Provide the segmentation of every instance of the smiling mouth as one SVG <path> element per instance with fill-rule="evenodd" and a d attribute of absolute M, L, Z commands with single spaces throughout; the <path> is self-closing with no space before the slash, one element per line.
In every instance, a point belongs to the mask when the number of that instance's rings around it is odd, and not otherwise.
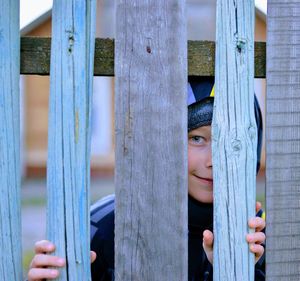
<path fill-rule="evenodd" d="M 213 184 L 213 179 L 205 178 L 200 177 L 196 175 L 194 175 L 197 179 L 204 183 L 212 186 Z"/>

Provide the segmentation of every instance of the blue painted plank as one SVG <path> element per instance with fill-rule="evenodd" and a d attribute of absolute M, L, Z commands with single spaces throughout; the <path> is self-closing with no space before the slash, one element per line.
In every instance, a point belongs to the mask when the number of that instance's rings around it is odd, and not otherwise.
<path fill-rule="evenodd" d="M 22 280 L 21 238 L 20 199 L 20 119 L 19 112 L 20 108 L 19 101 L 19 84 L 20 62 L 20 45 L 19 22 L 19 0 L 1 0 L 0 3 L 0 100 L 0 192 L 0 234 L 0 280 L 6 281 L 11 280 Z"/>
<path fill-rule="evenodd" d="M 213 130 L 214 196 L 214 233 L 215 237 L 214 252 L 214 281 L 254 281 L 254 254 L 250 253 L 245 237 L 249 231 L 248 224 L 248 219 L 255 216 L 255 192 L 257 131 L 254 113 L 254 10 L 254 0 L 217 0 L 216 61 L 215 77 L 216 81 L 216 90 Z"/>
<path fill-rule="evenodd" d="M 94 50 L 95 33 L 96 1 L 69 0 L 65 1 L 56 0 L 53 5 L 52 30 L 51 65 L 48 152 L 47 182 L 48 194 L 47 219 L 47 237 L 58 246 L 55 254 L 66 258 L 68 265 L 61 273 L 59 280 L 91 280 L 90 276 L 89 235 L 89 194 L 90 172 L 90 127 Z"/>

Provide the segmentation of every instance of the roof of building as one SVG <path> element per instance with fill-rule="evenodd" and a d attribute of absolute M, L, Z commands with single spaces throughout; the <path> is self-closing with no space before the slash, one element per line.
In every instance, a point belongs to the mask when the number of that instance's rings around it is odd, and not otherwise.
<path fill-rule="evenodd" d="M 255 0 L 256 13 L 257 13 L 259 17 L 263 19 L 265 21 L 266 21 L 267 11 L 267 0 Z"/>
<path fill-rule="evenodd" d="M 53 0 L 42 0 L 44 1 L 36 0 L 20 0 L 20 28 L 21 34 L 25 34 L 29 32 L 51 17 L 51 15 Z"/>

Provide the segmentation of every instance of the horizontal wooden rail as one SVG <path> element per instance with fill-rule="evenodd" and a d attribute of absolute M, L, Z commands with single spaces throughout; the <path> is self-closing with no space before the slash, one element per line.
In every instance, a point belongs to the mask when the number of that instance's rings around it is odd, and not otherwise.
<path fill-rule="evenodd" d="M 49 75 L 50 63 L 51 38 L 39 37 L 21 37 L 21 74 Z M 215 43 L 210 41 L 188 41 L 188 74 L 194 76 L 214 76 L 215 58 Z M 95 54 L 94 75 L 97 76 L 114 76 L 114 39 L 108 39 L 96 38 Z M 255 78 L 265 78 L 266 74 L 266 46 L 265 42 L 255 42 Z"/>

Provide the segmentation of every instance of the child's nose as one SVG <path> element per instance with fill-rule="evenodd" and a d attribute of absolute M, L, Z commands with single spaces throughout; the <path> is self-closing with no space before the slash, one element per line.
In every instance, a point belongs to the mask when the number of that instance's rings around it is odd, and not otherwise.
<path fill-rule="evenodd" d="M 209 146 L 207 155 L 207 159 L 206 164 L 207 162 L 206 166 L 209 168 L 212 168 L 212 151 L 211 146 Z"/>

